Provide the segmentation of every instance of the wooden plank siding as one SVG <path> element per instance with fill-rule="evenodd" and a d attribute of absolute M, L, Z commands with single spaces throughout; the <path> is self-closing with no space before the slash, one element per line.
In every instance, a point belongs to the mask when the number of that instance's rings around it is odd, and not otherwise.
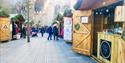
<path fill-rule="evenodd" d="M 0 41 L 7 41 L 11 39 L 10 24 L 10 19 L 8 18 L 1 18 L 0 16 Z"/>

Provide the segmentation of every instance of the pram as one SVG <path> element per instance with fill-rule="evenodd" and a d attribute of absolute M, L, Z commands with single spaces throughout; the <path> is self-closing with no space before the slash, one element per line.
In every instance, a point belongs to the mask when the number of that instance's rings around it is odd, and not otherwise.
<path fill-rule="evenodd" d="M 32 28 L 32 37 L 38 37 L 37 33 L 38 35 L 38 29 L 36 28 Z"/>
<path fill-rule="evenodd" d="M 38 37 L 37 32 L 32 32 L 32 37 Z"/>

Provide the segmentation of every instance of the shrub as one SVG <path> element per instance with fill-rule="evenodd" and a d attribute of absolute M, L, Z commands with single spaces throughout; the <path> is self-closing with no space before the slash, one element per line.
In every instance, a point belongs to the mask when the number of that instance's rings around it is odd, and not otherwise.
<path fill-rule="evenodd" d="M 2 9 L 4 8 L 0 7 L 0 17 L 9 17 L 9 12 L 8 14 L 7 9 Z"/>

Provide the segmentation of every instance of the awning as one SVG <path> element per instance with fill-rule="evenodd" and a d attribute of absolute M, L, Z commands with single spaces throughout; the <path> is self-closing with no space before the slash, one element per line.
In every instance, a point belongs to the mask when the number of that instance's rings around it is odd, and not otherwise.
<path fill-rule="evenodd" d="M 57 16 L 57 20 L 60 21 L 64 20 L 63 19 L 63 16 L 59 13 Z"/>
<path fill-rule="evenodd" d="M 76 10 L 82 10 L 95 9 L 102 7 L 107 6 L 120 1 L 124 1 L 122 0 L 78 0 L 74 7 Z"/>
<path fill-rule="evenodd" d="M 63 16 L 66 17 L 72 17 L 73 13 L 72 15 L 72 10 L 68 8 L 66 9 L 65 10 Z"/>

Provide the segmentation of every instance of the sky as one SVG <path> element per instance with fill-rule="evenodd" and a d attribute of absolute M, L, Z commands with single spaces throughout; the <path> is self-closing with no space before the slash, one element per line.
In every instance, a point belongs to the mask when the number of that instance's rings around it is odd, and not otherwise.
<path fill-rule="evenodd" d="M 41 13 L 37 14 L 38 15 L 34 14 L 34 9 L 31 9 L 32 13 L 31 11 L 32 14 L 30 15 L 34 15 L 31 17 L 33 17 L 35 22 L 37 23 L 38 21 L 42 21 L 40 22 L 44 25 L 50 25 L 53 21 L 53 20 L 55 17 L 55 9 L 56 5 L 60 6 L 60 9 L 57 10 L 62 13 L 65 5 L 69 6 L 72 10 L 75 3 L 77 0 L 36 0 L 37 1 L 32 3 L 34 3 L 34 6 L 36 2 L 37 4 L 37 6 L 36 6 Z M 24 0 L 0 0 L 0 2 L 3 1 L 2 3 L 4 4 L 2 4 L 4 7 L 11 8 L 15 6 L 19 6 L 18 5 L 22 4 L 23 1 L 26 1 Z M 35 1 L 35 0 L 31 0 L 31 1 Z"/>
<path fill-rule="evenodd" d="M 43 14 L 41 14 L 41 17 L 43 17 L 43 19 L 41 19 L 43 24 L 47 24 L 47 25 L 50 25 L 53 21 L 54 18 L 55 18 L 55 7 L 57 5 L 60 6 L 60 9 L 58 10 L 59 12 L 63 12 L 63 9 L 64 9 L 63 7 L 64 7 L 65 5 L 69 6 L 70 8 L 73 8 L 74 5 L 76 1 L 76 0 L 46 0 L 46 2 L 44 3 L 44 7 L 42 12 Z M 44 14 L 44 15 L 43 15 Z"/>

